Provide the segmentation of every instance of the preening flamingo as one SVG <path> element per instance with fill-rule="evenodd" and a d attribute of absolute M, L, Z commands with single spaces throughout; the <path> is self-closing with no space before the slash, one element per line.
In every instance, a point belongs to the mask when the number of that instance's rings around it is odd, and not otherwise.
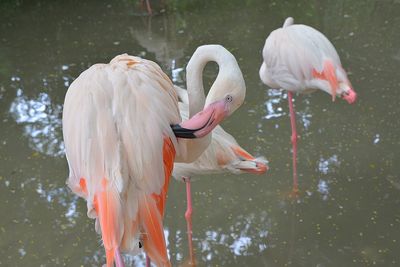
<path fill-rule="evenodd" d="M 191 163 L 174 163 L 173 176 L 178 180 L 182 180 L 186 183 L 187 203 L 187 209 L 185 215 L 187 226 L 190 257 L 191 262 L 195 263 L 192 241 L 192 208 L 191 187 L 190 178 L 193 176 L 229 172 L 235 174 L 247 173 L 264 174 L 267 170 L 266 160 L 261 157 L 255 158 L 240 146 L 232 135 L 226 132 L 219 124 L 212 132 L 212 136 L 211 143 L 198 159 Z M 183 120 L 189 119 L 189 105 L 187 91 L 175 85 L 175 89 L 179 97 L 179 110 Z"/>
<path fill-rule="evenodd" d="M 176 179 L 180 180 L 181 177 L 190 177 L 196 175 L 214 174 L 218 173 L 229 172 L 235 174 L 247 173 L 262 174 L 267 171 L 266 160 L 262 157 L 256 158 L 251 155 L 239 145 L 233 136 L 228 133 L 218 124 L 212 132 L 211 143 L 201 155 L 201 156 L 191 163 L 174 163 L 173 175 Z M 180 114 L 183 120 L 189 120 L 189 106 L 187 90 L 174 86 L 179 98 L 179 108 Z"/>
<path fill-rule="evenodd" d="M 222 120 L 233 113 L 243 102 L 245 95 L 245 88 L 234 84 L 222 77 L 216 80 L 205 101 L 204 109 L 196 114 L 189 120 L 182 122 L 179 114 L 177 96 L 170 80 L 154 62 L 124 54 L 116 57 L 108 64 L 96 64 L 85 71 L 72 83 L 66 94 L 63 113 L 63 133 L 70 175 L 67 182 L 72 191 L 87 201 L 88 216 L 96 220 L 96 230 L 101 233 L 106 253 L 107 267 L 111 267 L 115 261 L 117 267 L 124 266 L 120 252 L 137 254 L 141 245 L 157 266 L 170 266 L 164 238 L 162 221 L 169 181 L 174 161 L 183 162 L 192 162 L 206 149 L 212 137 L 208 133 Z M 217 45 L 199 47 L 193 55 L 201 66 L 192 66 L 193 71 L 204 68 L 202 64 L 226 49 Z M 201 87 L 189 86 L 191 94 L 205 97 Z M 193 83 L 201 83 L 201 75 L 193 74 Z"/>
<path fill-rule="evenodd" d="M 356 101 L 357 96 L 341 64 L 340 59 L 332 43 L 320 32 L 309 26 L 298 24 L 293 24 L 293 18 L 289 17 L 285 21 L 282 28 L 277 29 L 270 33 L 265 42 L 262 54 L 264 59 L 259 72 L 261 80 L 267 85 L 273 88 L 281 88 L 288 91 L 288 98 L 290 113 L 292 133 L 291 139 L 293 148 L 293 192 L 298 193 L 297 166 L 297 134 L 295 122 L 295 115 L 292 100 L 292 92 L 305 93 L 320 89 L 332 95 L 333 102 L 337 96 L 341 97 L 351 104 Z"/>

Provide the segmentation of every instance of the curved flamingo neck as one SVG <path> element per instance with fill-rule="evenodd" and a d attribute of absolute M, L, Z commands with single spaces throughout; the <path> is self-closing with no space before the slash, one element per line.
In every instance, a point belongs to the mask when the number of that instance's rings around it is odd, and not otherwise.
<path fill-rule="evenodd" d="M 211 62 L 215 62 L 218 64 L 219 70 L 217 77 L 213 84 L 218 84 L 218 82 L 231 75 L 234 75 L 231 70 L 237 71 L 236 69 L 237 63 L 233 55 L 229 53 L 220 45 L 208 45 L 197 48 L 190 60 L 187 66 L 187 88 L 189 104 L 189 119 L 195 114 L 201 111 L 205 107 L 206 100 L 203 83 L 203 72 L 207 63 Z M 217 87 L 212 86 L 208 95 L 207 94 L 207 99 L 213 96 Z"/>
<path fill-rule="evenodd" d="M 239 77 L 242 77 L 240 70 L 234 57 L 221 46 L 219 45 L 205 45 L 196 49 L 187 66 L 187 89 L 189 109 L 189 118 L 201 111 L 202 111 L 206 104 L 206 100 L 209 102 L 215 100 L 217 93 L 224 91 L 225 82 L 224 81 L 236 74 L 236 69 L 238 69 L 240 73 Z M 182 158 L 178 157 L 176 161 L 191 162 L 199 157 L 211 142 L 211 133 L 201 138 L 191 139 L 186 139 L 181 141 L 182 147 L 185 147 L 185 152 Z M 215 61 L 219 67 L 218 75 L 209 92 L 206 99 L 203 85 L 203 71 L 206 64 L 211 61 Z M 235 69 L 233 73 L 231 69 Z"/>

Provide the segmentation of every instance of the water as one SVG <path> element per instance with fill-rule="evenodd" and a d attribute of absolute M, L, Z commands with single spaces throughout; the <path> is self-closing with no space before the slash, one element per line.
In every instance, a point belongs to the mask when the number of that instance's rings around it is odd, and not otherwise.
<path fill-rule="evenodd" d="M 240 175 L 218 175 L 200 178 L 193 184 L 194 198 L 194 241 L 198 266 L 398 266 L 400 243 L 400 176 L 399 102 L 400 30 L 400 1 L 325 1 L 321 2 L 223 1 L 168 1 L 169 10 L 150 18 L 145 16 L 136 1 L 117 2 L 79 1 L 50 2 L 4 1 L 0 4 L 0 166 L 0 266 L 100 266 L 106 259 L 92 221 L 87 218 L 85 203 L 73 195 L 65 186 L 68 169 L 63 152 L 61 125 L 62 104 L 68 85 L 85 69 L 96 62 L 106 62 L 119 53 L 138 55 L 157 61 L 176 84 L 184 86 L 186 63 L 197 46 L 207 43 L 220 43 L 234 53 L 244 74 L 248 90 L 245 103 L 223 126 L 249 151 L 256 155 L 264 155 L 269 159 L 270 171 L 264 176 Z M 332 103 L 329 95 L 320 92 L 295 98 L 299 135 L 299 174 L 301 195 L 297 202 L 287 198 L 291 186 L 290 127 L 286 93 L 279 90 L 268 90 L 259 80 L 258 71 L 261 61 L 261 49 L 268 33 L 282 24 L 289 14 L 298 22 L 311 25 L 321 30 L 334 42 L 359 98 L 357 103 L 351 106 L 340 100 Z M 184 265 L 188 258 L 185 219 L 185 189 L 183 183 L 173 181 L 170 187 L 165 224 L 170 256 L 174 266 Z M 205 71 L 207 85 L 215 78 L 216 66 L 212 64 Z M 125 258 L 131 265 L 144 266 L 142 256 Z M 161 10 L 157 1 L 155 9 Z"/>

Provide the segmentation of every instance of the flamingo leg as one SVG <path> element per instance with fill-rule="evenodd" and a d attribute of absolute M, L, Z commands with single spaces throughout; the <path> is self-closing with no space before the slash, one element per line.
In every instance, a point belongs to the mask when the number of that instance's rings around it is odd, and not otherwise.
<path fill-rule="evenodd" d="M 187 231 L 189 248 L 190 258 L 190 265 L 195 266 L 195 260 L 193 247 L 192 234 L 192 206 L 191 189 L 190 178 L 188 177 L 182 177 L 182 178 L 186 185 L 187 201 L 187 209 L 185 213 L 185 218 L 187 222 Z"/>
<path fill-rule="evenodd" d="M 123 259 L 121 254 L 118 247 L 117 249 L 116 247 L 115 254 L 115 259 L 116 267 L 125 267 Z"/>
<path fill-rule="evenodd" d="M 296 119 L 293 104 L 293 93 L 289 91 L 288 92 L 288 98 L 290 114 L 291 126 L 292 131 L 291 140 L 292 144 L 293 164 L 293 194 L 296 195 L 298 194 L 298 187 L 297 166 L 297 138 L 296 123 Z"/>
<path fill-rule="evenodd" d="M 150 267 L 151 266 L 151 262 L 150 258 L 146 255 L 146 267 Z"/>

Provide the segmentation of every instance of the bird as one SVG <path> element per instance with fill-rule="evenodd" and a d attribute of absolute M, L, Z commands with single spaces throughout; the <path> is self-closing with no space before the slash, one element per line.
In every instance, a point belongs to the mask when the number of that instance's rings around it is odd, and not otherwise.
<path fill-rule="evenodd" d="M 201 155 L 201 156 L 191 163 L 174 163 L 173 176 L 178 180 L 182 177 L 188 177 L 196 175 L 213 174 L 227 172 L 235 174 L 249 173 L 260 174 L 265 173 L 268 168 L 266 164 L 266 160 L 262 157 L 256 158 L 250 154 L 239 145 L 233 136 L 228 133 L 218 124 L 212 132 L 211 143 Z M 183 120 L 189 120 L 189 106 L 187 90 L 174 85 L 174 88 L 177 93 L 179 102 L 178 103 L 179 111 Z"/>
<path fill-rule="evenodd" d="M 293 97 L 292 93 L 310 93 L 318 89 L 324 91 L 332 96 L 332 101 L 335 101 L 336 97 L 341 97 L 351 105 L 357 100 L 357 95 L 353 88 L 341 63 L 339 56 L 332 43 L 319 31 L 309 26 L 300 24 L 294 24 L 294 18 L 288 17 L 284 22 L 283 27 L 272 31 L 266 39 L 265 44 L 262 51 L 263 61 L 259 71 L 259 75 L 263 83 L 273 88 L 280 88 L 287 90 L 290 114 L 292 134 L 291 138 L 293 159 L 293 191 L 294 195 L 298 195 L 297 162 L 297 135 L 295 119 L 295 114 L 292 101 Z"/>
<path fill-rule="evenodd" d="M 65 97 L 63 111 L 63 135 L 69 170 L 67 184 L 74 193 L 86 200 L 88 217 L 95 220 L 95 230 L 101 234 L 106 256 L 106 266 L 111 267 L 115 263 L 117 267 L 125 266 L 120 253 L 138 254 L 142 246 L 146 253 L 157 266 L 171 266 L 168 257 L 164 238 L 162 222 L 169 182 L 174 162 L 192 162 L 206 149 L 211 140 L 210 133 L 218 123 L 232 114 L 243 103 L 245 95 L 245 85 L 227 79 L 224 74 L 218 75 L 206 98 L 201 87 L 196 86 L 201 82 L 202 75 L 194 72 L 202 70 L 207 62 L 214 59 L 225 61 L 231 58 L 220 54 L 226 49 L 219 45 L 206 45 L 198 47 L 192 57 L 188 72 L 192 77 L 191 81 L 193 85 L 188 84 L 188 90 L 194 96 L 201 96 L 201 111 L 194 115 L 188 120 L 182 121 L 178 109 L 178 99 L 171 81 L 158 65 L 152 61 L 124 54 L 116 56 L 107 64 L 95 64 L 80 74 L 69 87 Z"/>
<path fill-rule="evenodd" d="M 267 171 L 267 161 L 262 157 L 254 157 L 239 145 L 233 136 L 228 133 L 219 125 L 213 129 L 211 142 L 205 151 L 193 163 L 183 163 L 175 162 L 172 174 L 175 179 L 184 181 L 186 185 L 187 201 L 187 209 L 185 213 L 185 217 L 187 222 L 187 228 L 190 258 L 191 263 L 195 264 L 192 240 L 192 210 L 191 185 L 190 180 L 192 176 L 223 173 L 231 173 L 236 174 L 249 173 L 261 175 Z M 187 90 L 174 85 L 174 87 L 179 99 L 178 105 L 180 113 L 183 120 L 189 119 L 189 108 L 188 95 Z M 233 73 L 231 75 L 237 75 Z"/>

